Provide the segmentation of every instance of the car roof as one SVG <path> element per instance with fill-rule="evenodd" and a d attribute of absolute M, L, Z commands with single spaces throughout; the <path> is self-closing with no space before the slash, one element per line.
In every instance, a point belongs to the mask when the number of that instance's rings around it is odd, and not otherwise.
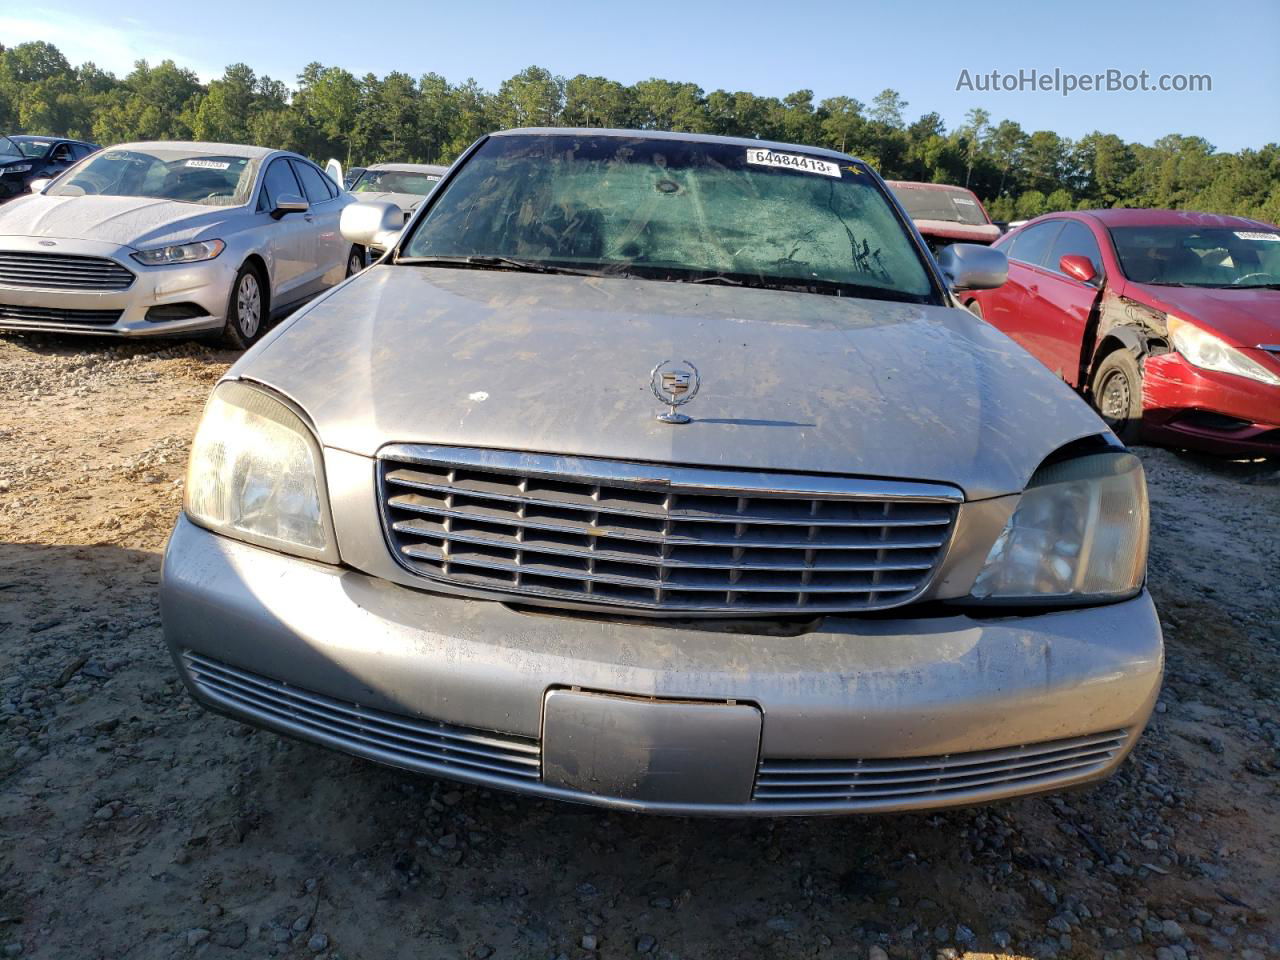
<path fill-rule="evenodd" d="M 388 162 L 386 163 L 376 163 L 362 169 L 373 171 L 404 172 L 412 172 L 442 175 L 448 170 L 448 166 L 429 164 L 403 163 Z"/>
<path fill-rule="evenodd" d="M 127 149 L 138 150 L 183 148 L 192 152 L 253 159 L 260 159 L 280 152 L 290 156 L 297 156 L 285 151 L 279 151 L 271 148 L 211 142 L 189 141 L 178 141 L 148 141 L 124 143 L 113 145 L 111 149 Z"/>
<path fill-rule="evenodd" d="M 1108 227 L 1153 226 L 1235 227 L 1249 227 L 1266 226 L 1275 230 L 1274 226 L 1263 221 L 1236 216 L 1192 211 L 1163 209 L 1109 208 L 1078 211 L 1065 211 L 1060 214 L 1047 214 L 1042 217 L 1064 216 L 1071 213 L 1090 217 Z"/>
<path fill-rule="evenodd" d="M 658 140 L 694 143 L 715 143 L 748 148 L 761 148 L 773 150 L 800 151 L 810 155 L 848 162 L 859 162 L 851 155 L 816 146 L 696 133 L 604 128 L 588 128 L 528 127 L 493 132 L 490 136 L 496 137 L 526 135 L 549 136 L 591 136 L 624 137 L 632 139 Z"/>
<path fill-rule="evenodd" d="M 87 146 L 97 146 L 94 143 L 73 138 L 53 136 L 48 136 L 29 134 L 15 134 L 13 135 L 7 135 L 7 138 L 14 141 L 47 141 L 51 143 L 66 143 L 81 144 Z"/>

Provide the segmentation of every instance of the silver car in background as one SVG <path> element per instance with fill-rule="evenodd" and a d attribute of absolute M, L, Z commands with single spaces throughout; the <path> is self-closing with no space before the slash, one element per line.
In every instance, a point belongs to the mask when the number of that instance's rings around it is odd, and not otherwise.
<path fill-rule="evenodd" d="M 432 191 L 448 170 L 447 166 L 423 164 L 399 163 L 381 163 L 365 168 L 354 181 L 350 189 L 354 197 L 360 202 L 381 201 L 393 203 L 402 210 L 406 222 L 421 203 Z"/>
<path fill-rule="evenodd" d="M 0 208 L 0 330 L 131 336 L 169 336 L 220 333 L 228 344 L 243 349 L 260 337 L 273 316 L 281 316 L 364 266 L 364 249 L 343 239 L 339 227 L 342 210 L 354 201 L 311 162 L 295 154 L 258 147 L 196 142 L 150 142 L 118 145 L 89 156 L 50 183 Z"/>

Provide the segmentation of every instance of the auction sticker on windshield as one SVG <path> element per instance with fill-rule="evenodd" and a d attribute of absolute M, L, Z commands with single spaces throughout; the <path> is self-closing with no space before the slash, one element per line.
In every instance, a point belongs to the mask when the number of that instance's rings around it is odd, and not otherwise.
<path fill-rule="evenodd" d="M 185 163 L 185 167 L 218 170 L 228 170 L 231 163 L 222 161 L 217 161 L 194 159 L 188 159 Z"/>
<path fill-rule="evenodd" d="M 1235 236 L 1240 239 L 1257 241 L 1280 242 L 1280 234 L 1274 233 L 1255 231 L 1235 231 Z"/>
<path fill-rule="evenodd" d="M 839 166 L 834 163 L 801 155 L 782 153 L 762 148 L 751 148 L 746 151 L 747 162 L 752 164 L 779 167 L 820 174 L 837 178 L 842 176 Z"/>

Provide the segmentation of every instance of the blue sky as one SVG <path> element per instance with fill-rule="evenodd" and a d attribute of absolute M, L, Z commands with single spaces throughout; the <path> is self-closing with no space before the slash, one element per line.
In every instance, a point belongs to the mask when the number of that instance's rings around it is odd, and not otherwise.
<path fill-rule="evenodd" d="M 935 109 L 954 128 L 975 105 L 1032 129 L 1048 128 L 1075 138 L 1096 128 L 1147 144 L 1165 133 L 1200 134 L 1222 150 L 1280 142 L 1280 4 L 1272 0 L 1239 0 L 1219 5 L 1177 0 L 1146 4 L 1074 0 L 1070 3 L 934 2 L 747 0 L 652 5 L 602 2 L 439 3 L 434 0 L 314 0 L 306 5 L 231 1 L 150 6 L 144 19 L 120 18 L 120 5 L 86 0 L 62 0 L 56 5 L 23 4 L 0 16 L 0 43 L 7 45 L 38 38 L 55 42 L 74 63 L 88 59 L 122 74 L 135 58 L 174 59 L 208 79 L 236 60 L 291 84 L 302 67 L 312 59 L 360 74 L 398 69 L 417 75 L 434 70 L 456 83 L 472 76 L 489 90 L 523 67 L 536 63 L 562 75 L 597 74 L 628 83 L 654 76 L 779 97 L 798 89 L 813 89 L 816 99 L 844 94 L 867 102 L 885 86 L 899 90 L 908 102 L 908 120 Z M 1051 71 L 1210 74 L 1211 93 L 1085 93 L 956 91 L 960 74 L 1032 70 Z"/>

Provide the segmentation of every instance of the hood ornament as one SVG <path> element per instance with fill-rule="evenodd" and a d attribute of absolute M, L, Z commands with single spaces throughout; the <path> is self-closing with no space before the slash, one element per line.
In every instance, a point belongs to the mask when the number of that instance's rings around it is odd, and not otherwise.
<path fill-rule="evenodd" d="M 680 362 L 665 360 L 656 365 L 651 372 L 651 388 L 658 401 L 670 407 L 669 411 L 654 415 L 658 421 L 671 424 L 685 424 L 691 422 L 691 417 L 677 412 L 677 407 L 692 401 L 700 389 L 700 376 L 696 367 L 687 360 Z"/>

